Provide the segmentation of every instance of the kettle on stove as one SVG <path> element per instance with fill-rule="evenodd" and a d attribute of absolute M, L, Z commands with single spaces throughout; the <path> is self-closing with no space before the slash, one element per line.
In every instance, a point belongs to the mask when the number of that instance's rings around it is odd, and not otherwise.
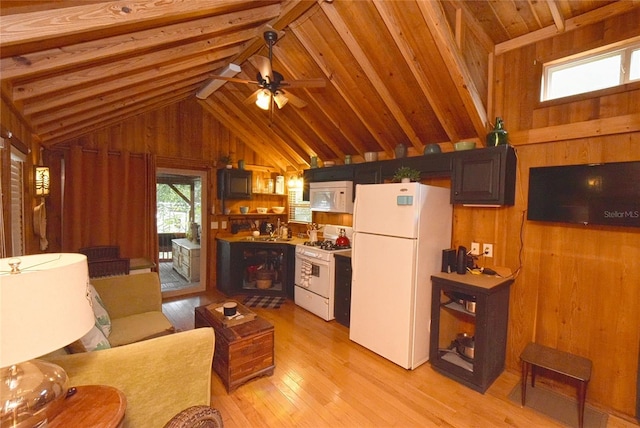
<path fill-rule="evenodd" d="M 350 241 L 348 237 L 347 238 L 345 229 L 340 229 L 338 238 L 337 238 L 335 243 L 337 247 L 349 247 L 350 245 Z"/>

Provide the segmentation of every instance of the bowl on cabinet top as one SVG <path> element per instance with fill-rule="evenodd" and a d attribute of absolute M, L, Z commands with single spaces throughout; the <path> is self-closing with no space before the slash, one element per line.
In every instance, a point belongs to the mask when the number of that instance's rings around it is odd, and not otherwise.
<path fill-rule="evenodd" d="M 240 213 L 243 214 L 247 214 L 249 210 L 249 207 L 247 206 L 240 206 Z"/>
<path fill-rule="evenodd" d="M 471 141 L 459 141 L 461 142 L 454 143 L 454 149 L 457 151 L 461 151 L 475 149 L 476 143 Z"/>
<path fill-rule="evenodd" d="M 256 209 L 257 213 L 262 214 L 266 214 L 268 210 L 266 207 L 257 207 Z"/>
<path fill-rule="evenodd" d="M 370 162 L 377 161 L 378 159 L 378 153 L 376 152 L 366 152 L 365 151 L 364 156 L 366 162 Z"/>
<path fill-rule="evenodd" d="M 325 161 L 323 165 L 325 167 L 331 167 L 335 165 L 335 162 L 333 161 Z"/>
<path fill-rule="evenodd" d="M 282 214 L 284 211 L 285 207 L 281 206 L 274 206 L 273 208 L 272 206 L 272 211 L 277 214 Z"/>
<path fill-rule="evenodd" d="M 435 143 L 430 143 L 432 144 L 427 144 L 424 149 L 424 155 L 441 153 L 441 149 L 439 145 Z"/>

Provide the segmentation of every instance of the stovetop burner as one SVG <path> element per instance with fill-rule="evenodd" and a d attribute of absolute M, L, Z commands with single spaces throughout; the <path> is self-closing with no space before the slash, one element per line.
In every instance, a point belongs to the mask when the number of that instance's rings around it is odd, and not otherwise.
<path fill-rule="evenodd" d="M 329 240 L 326 240 L 322 241 L 317 241 L 315 242 L 305 241 L 303 245 L 319 248 L 323 250 L 332 251 L 349 249 L 352 247 L 348 246 L 338 246 L 333 242 Z"/>

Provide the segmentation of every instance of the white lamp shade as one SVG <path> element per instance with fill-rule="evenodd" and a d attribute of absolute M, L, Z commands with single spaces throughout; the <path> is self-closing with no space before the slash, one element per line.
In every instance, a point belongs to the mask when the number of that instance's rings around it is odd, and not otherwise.
<path fill-rule="evenodd" d="M 63 253 L 61 254 L 42 254 L 0 259 L 0 367 L 5 367 L 23 362 L 43 355 L 65 346 L 82 337 L 96 323 L 88 294 L 89 277 L 86 256 L 79 254 Z M 10 274 L 10 263 L 20 259 L 20 273 Z"/>

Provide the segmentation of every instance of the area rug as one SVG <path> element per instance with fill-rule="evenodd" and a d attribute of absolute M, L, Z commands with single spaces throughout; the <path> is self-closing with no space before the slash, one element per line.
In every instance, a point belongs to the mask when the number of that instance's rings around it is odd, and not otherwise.
<path fill-rule="evenodd" d="M 258 308 L 277 309 L 282 305 L 286 299 L 284 297 L 270 296 L 249 296 L 243 302 L 245 306 Z"/>
<path fill-rule="evenodd" d="M 529 382 L 527 386 L 525 406 L 537 411 L 570 427 L 578 427 L 578 409 L 576 400 L 548 389 L 536 382 L 536 387 L 532 388 Z M 606 428 L 607 424 L 608 415 L 597 410 L 587 404 L 584 411 L 584 428 Z M 521 385 L 519 382 L 507 396 L 514 403 L 521 405 Z"/>

